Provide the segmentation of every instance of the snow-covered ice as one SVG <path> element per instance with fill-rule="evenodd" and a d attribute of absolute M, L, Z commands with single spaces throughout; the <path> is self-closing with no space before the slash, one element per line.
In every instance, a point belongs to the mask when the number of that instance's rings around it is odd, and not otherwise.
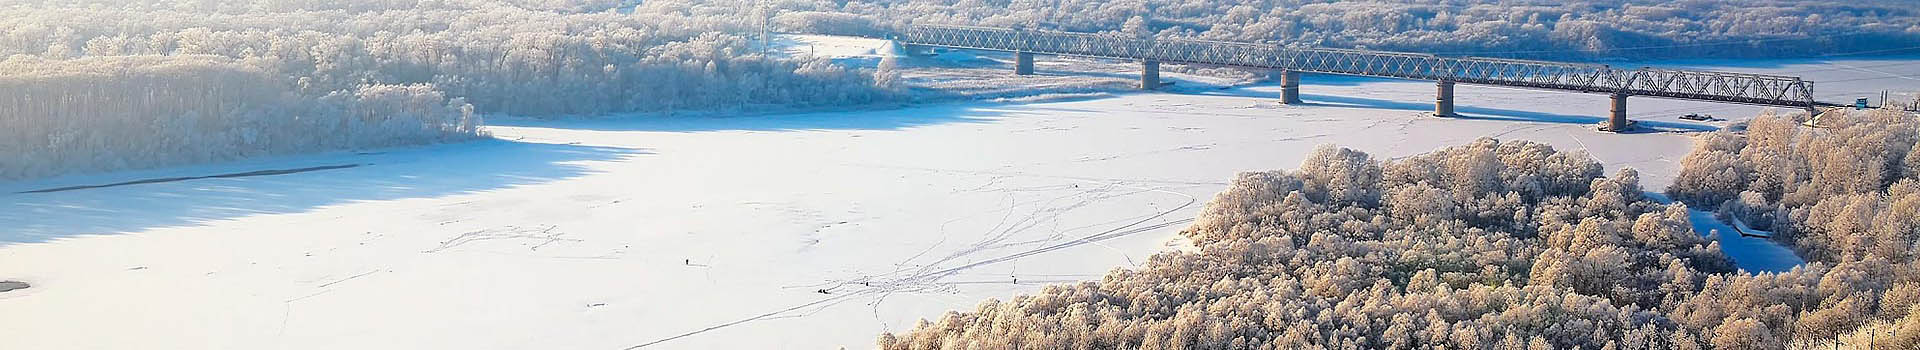
<path fill-rule="evenodd" d="M 1669 183 L 1694 134 L 1729 123 L 1680 121 L 1675 116 L 1702 109 L 1737 122 L 1761 108 L 1635 98 L 1632 113 L 1657 132 L 1613 134 L 1594 131 L 1607 96 L 1459 86 L 1460 118 L 1430 118 L 1431 82 L 1309 76 L 1304 105 L 1276 104 L 1277 87 L 1124 94 L 1104 98 L 1036 103 L 953 103 L 898 109 L 724 118 L 569 120 L 493 119 L 495 140 L 432 147 L 320 155 L 0 184 L 0 279 L 31 283 L 33 287 L 0 294 L 0 314 L 34 316 L 0 318 L 0 349 L 90 348 L 297 349 L 370 348 L 587 349 L 654 348 L 865 348 L 879 332 L 907 330 L 915 320 L 1063 282 L 1094 279 L 1179 244 L 1176 233 L 1235 172 L 1293 167 L 1317 144 L 1332 143 L 1392 158 L 1490 137 L 1541 141 L 1562 149 L 1585 149 L 1610 168 L 1635 167 L 1650 191 Z M 358 167 L 273 176 L 208 179 L 32 194 L 19 191 L 124 180 L 338 164 Z M 1769 64 L 1763 69 L 1791 70 L 1854 63 Z"/>
<path fill-rule="evenodd" d="M 1770 240 L 1752 237 L 1743 237 L 1740 232 L 1758 232 L 1743 225 L 1738 229 L 1726 222 L 1718 221 L 1710 211 L 1692 210 L 1689 215 L 1696 231 L 1704 234 L 1717 231 L 1722 248 L 1730 258 L 1734 259 L 1740 269 L 1755 272 L 1786 272 L 1806 262 L 1791 250 Z"/>
<path fill-rule="evenodd" d="M 771 47 L 778 48 L 780 54 L 789 57 L 820 57 L 836 59 L 863 58 L 877 60 L 883 57 L 897 54 L 895 47 L 890 40 L 859 37 L 803 34 L 782 34 L 774 36 L 773 40 L 778 41 Z"/>

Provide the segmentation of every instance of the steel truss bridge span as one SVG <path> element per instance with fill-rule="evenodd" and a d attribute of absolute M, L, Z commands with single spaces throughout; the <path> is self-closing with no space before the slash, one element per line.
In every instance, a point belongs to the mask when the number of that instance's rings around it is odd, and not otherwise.
<path fill-rule="evenodd" d="M 1811 82 L 1791 76 L 1650 68 L 1620 69 L 1606 65 L 1530 60 L 1466 57 L 1445 57 L 1426 54 L 1347 49 L 1287 48 L 1278 45 L 1195 40 L 1156 40 L 1083 33 L 958 26 L 918 25 L 909 27 L 897 41 L 910 45 L 1017 52 L 1016 71 L 1029 75 L 1033 54 L 1140 60 L 1147 65 L 1142 77 L 1144 89 L 1158 87 L 1157 63 L 1163 62 L 1270 69 L 1284 71 L 1282 85 L 1297 95 L 1297 73 L 1304 72 L 1438 81 L 1442 85 L 1438 103 L 1445 104 L 1446 110 L 1435 109 L 1437 114 L 1451 114 L 1452 83 L 1514 87 L 1614 95 L 1618 122 L 1614 129 L 1624 127 L 1624 99 L 1629 95 L 1756 105 L 1791 107 L 1809 110 L 1838 105 L 1814 101 Z M 1297 101 L 1297 96 L 1283 96 L 1288 102 Z"/>

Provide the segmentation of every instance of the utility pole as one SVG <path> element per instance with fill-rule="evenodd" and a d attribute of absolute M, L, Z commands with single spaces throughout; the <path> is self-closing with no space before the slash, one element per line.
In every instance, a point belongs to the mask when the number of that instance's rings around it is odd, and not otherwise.
<path fill-rule="evenodd" d="M 760 12 L 761 25 L 760 35 L 762 42 L 762 53 L 763 57 L 767 56 L 770 46 L 770 37 L 769 29 L 771 17 L 771 10 L 764 0 L 758 5 Z"/>
<path fill-rule="evenodd" d="M 760 80 L 762 84 L 761 93 L 766 93 L 771 91 L 771 78 L 774 66 L 774 62 L 769 53 L 771 44 L 770 40 L 769 29 L 771 17 L 771 7 L 763 0 L 756 5 L 760 13 L 761 25 L 760 36 L 762 43 L 761 49 L 762 53 L 761 60 L 763 68 L 761 74 L 764 74 Z"/>
<path fill-rule="evenodd" d="M 1057 12 L 1060 10 L 1062 0 L 1055 0 L 1049 10 L 1045 21 L 1053 25 L 1049 28 L 1044 29 L 1057 30 L 1064 30 L 1058 20 Z"/>

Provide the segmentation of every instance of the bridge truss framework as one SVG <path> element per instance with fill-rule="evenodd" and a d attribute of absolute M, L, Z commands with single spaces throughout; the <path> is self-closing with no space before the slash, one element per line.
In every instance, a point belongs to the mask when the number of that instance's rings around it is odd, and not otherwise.
<path fill-rule="evenodd" d="M 1436 114 L 1450 115 L 1452 107 L 1451 86 L 1455 83 L 1515 87 L 1612 95 L 1615 101 L 1611 129 L 1618 131 L 1626 128 L 1624 101 L 1630 95 L 1730 103 L 1801 108 L 1811 111 L 1831 104 L 1814 101 L 1811 82 L 1790 76 L 1651 68 L 1619 69 L 1607 65 L 1528 60 L 1469 57 L 1445 57 L 1426 54 L 1345 49 L 1289 48 L 1268 44 L 1191 40 L 1158 40 L 1085 33 L 957 26 L 917 25 L 908 28 L 898 40 L 907 45 L 930 46 L 1016 52 L 1021 74 L 1030 74 L 1032 54 L 1140 60 L 1153 75 L 1142 75 L 1143 89 L 1158 87 L 1157 64 L 1163 62 L 1270 69 L 1282 71 L 1285 102 L 1297 101 L 1298 72 L 1306 72 L 1438 81 L 1441 89 L 1436 101 Z"/>

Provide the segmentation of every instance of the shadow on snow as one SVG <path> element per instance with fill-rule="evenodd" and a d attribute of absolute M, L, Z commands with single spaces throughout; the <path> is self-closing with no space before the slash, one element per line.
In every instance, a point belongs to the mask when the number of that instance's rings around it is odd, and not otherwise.
<path fill-rule="evenodd" d="M 489 139 L 473 142 L 402 149 L 373 153 L 296 156 L 282 159 L 72 177 L 12 184 L 0 184 L 7 191 L 0 200 L 0 246 L 45 242 L 78 236 L 126 233 L 156 228 L 186 226 L 251 215 L 305 212 L 318 207 L 349 202 L 434 197 L 487 191 L 548 182 L 590 174 L 580 162 L 607 161 L 649 153 L 638 149 L 519 142 Z M 45 188 L 136 181 L 145 178 L 204 175 L 254 169 L 292 168 L 344 164 L 357 165 L 326 170 L 261 176 L 195 179 L 45 193 L 14 193 Z"/>
<path fill-rule="evenodd" d="M 1573 124 L 1598 126 L 1606 121 L 1605 117 L 1561 114 L 1524 110 L 1456 105 L 1455 112 L 1460 115 L 1453 119 L 1466 119 Z M 1414 102 L 1332 95 L 1302 93 L 1301 97 L 1307 106 L 1364 108 L 1431 112 L 1434 107 L 1432 102 Z M 1644 119 L 1633 119 L 1638 125 L 1658 131 L 1680 131 L 1699 132 L 1720 130 L 1717 126 Z M 1198 93 L 1204 95 L 1269 98 L 1278 99 L 1278 93 L 1246 89 L 1228 89 Z M 1347 80 L 1362 82 L 1379 82 L 1399 80 L 1381 78 L 1355 77 Z"/>
<path fill-rule="evenodd" d="M 0 247 L 14 244 L 47 242 L 80 236 L 118 234 L 157 228 L 188 226 L 252 215 L 305 212 L 318 207 L 351 202 L 437 197 L 539 184 L 592 174 L 582 162 L 610 161 L 652 153 L 644 149 L 488 139 L 466 143 L 395 149 L 382 152 L 304 155 L 216 164 L 74 176 L 0 184 L 0 227 Z M 499 118 L 490 125 L 609 131 L 705 132 L 725 131 L 892 130 L 947 123 L 985 122 L 1024 112 L 993 107 L 997 103 L 952 103 L 881 110 L 748 115 L 732 117 L 698 116 L 637 116 L 561 119 Z M 52 189 L 57 192 L 22 193 Z"/>
<path fill-rule="evenodd" d="M 1572 115 L 1520 110 L 1456 105 L 1456 112 L 1459 119 L 1469 119 L 1592 125 L 1596 126 L 1607 121 L 1605 117 Z M 1310 105 L 1352 106 L 1372 108 L 1421 111 L 1431 111 L 1434 106 L 1430 103 L 1417 103 L 1353 97 L 1307 94 L 1302 94 L 1302 98 Z M 1707 125 L 1640 119 L 1634 119 L 1640 126 L 1663 130 L 1692 131 L 1717 131 L 1718 127 Z"/>
<path fill-rule="evenodd" d="M 730 115 L 696 115 L 674 116 L 644 115 L 621 115 L 598 117 L 541 119 L 533 118 L 501 118 L 488 120 L 491 126 L 552 128 L 561 129 L 600 131 L 687 132 L 740 131 L 867 130 L 896 130 L 940 124 L 986 122 L 1005 115 L 1005 111 L 993 108 L 991 103 L 938 103 L 929 105 L 913 105 L 889 107 L 879 106 L 859 110 L 799 112 L 787 114 L 777 111 L 745 111 Z"/>

